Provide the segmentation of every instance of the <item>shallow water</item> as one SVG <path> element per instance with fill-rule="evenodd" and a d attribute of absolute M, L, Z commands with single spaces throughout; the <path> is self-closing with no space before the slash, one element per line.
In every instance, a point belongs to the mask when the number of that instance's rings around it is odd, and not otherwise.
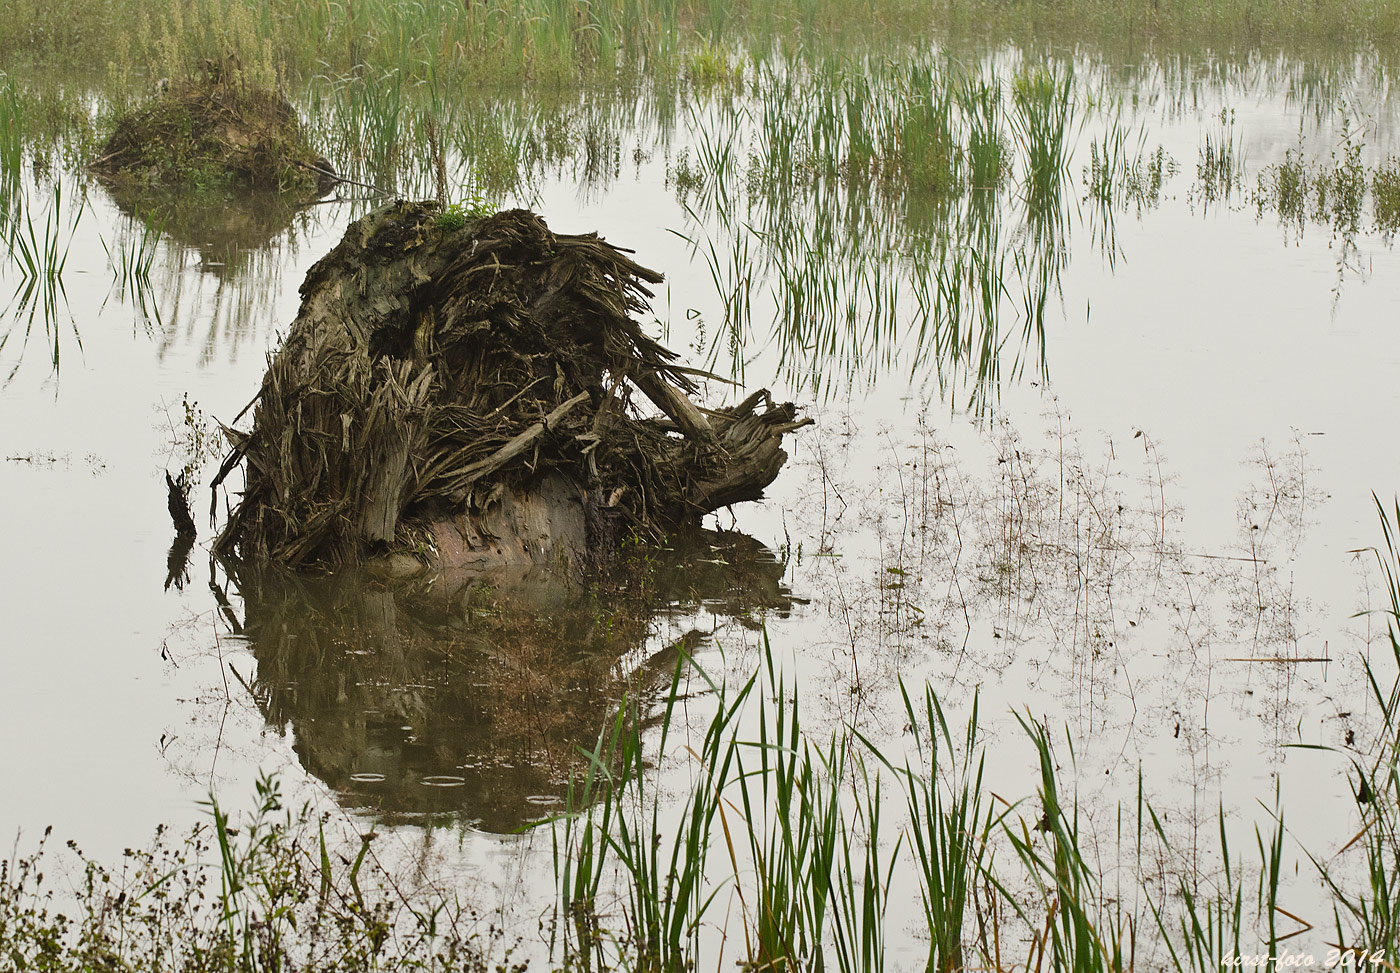
<path fill-rule="evenodd" d="M 876 211 L 832 276 L 867 283 L 872 265 L 902 276 L 883 331 L 860 304 L 852 327 L 837 313 L 791 340 L 768 317 L 783 301 L 750 275 L 752 312 L 732 342 L 722 302 L 777 243 L 752 231 L 776 203 L 744 176 L 762 100 L 690 93 L 696 109 L 629 110 L 599 95 L 598 124 L 534 173 L 529 193 L 499 200 L 534 207 L 560 232 L 595 230 L 668 276 L 653 305 L 668 344 L 799 401 L 816 417 L 766 500 L 717 517 L 768 547 L 757 568 L 718 568 L 710 588 L 679 570 L 643 604 L 564 603 L 518 618 L 490 596 L 455 626 L 381 590 L 353 585 L 240 584 L 196 548 L 186 574 L 167 572 L 171 532 L 161 471 L 183 465 L 184 395 L 206 416 L 231 421 L 256 391 L 266 355 L 297 310 L 297 283 L 369 201 L 332 201 L 297 212 L 244 215 L 251 201 L 165 207 L 148 290 L 120 287 L 111 259 L 141 228 L 102 186 L 90 183 L 50 322 L 10 305 L 0 366 L 0 489 L 12 512 L 0 526 L 0 609 L 6 646 L 0 665 L 1 833 L 53 826 L 101 858 L 144 839 L 156 823 L 194 821 L 210 788 L 237 807 L 261 769 L 278 771 L 296 794 L 384 823 L 411 854 L 445 855 L 441 868 L 470 877 L 490 909 L 504 901 L 526 935 L 549 902 L 549 840 L 506 833 L 559 806 L 563 752 L 590 741 L 625 685 L 653 686 L 668 675 L 681 637 L 711 671 L 749 672 L 758 660 L 761 621 L 776 652 L 799 676 L 810 728 L 854 724 L 894 755 L 904 746 L 897 680 L 929 679 L 955 715 L 980 691 L 992 790 L 1013 799 L 1035 792 L 1030 746 L 1010 714 L 1026 711 L 1072 742 L 1082 798 L 1108 833 L 1116 803 L 1143 785 L 1184 837 L 1210 831 L 1218 803 L 1252 822 L 1278 797 L 1302 846 L 1328 853 L 1347 841 L 1351 797 L 1339 759 L 1286 745 L 1365 739 L 1369 709 L 1360 661 L 1383 630 L 1356 613 L 1381 603 L 1369 548 L 1380 540 L 1372 492 L 1385 503 L 1400 483 L 1400 462 L 1384 435 L 1400 399 L 1400 256 L 1369 217 L 1351 234 L 1317 220 L 1289 223 L 1251 197 L 1256 176 L 1300 143 L 1314 161 L 1338 149 L 1343 117 L 1365 134 L 1364 161 L 1378 166 L 1397 149 L 1385 78 L 1363 63 L 1320 97 L 1280 65 L 1124 70 L 1076 64 L 1075 105 L 1120 105 L 1077 112 L 1051 243 L 1037 242 L 1017 173 L 988 201 L 1004 272 L 992 370 L 914 339 L 916 272 L 885 256 L 931 225 L 910 204 L 874 205 L 841 188 L 794 197 L 787 226 L 800 244 L 826 206 Z M 1116 126 L 1147 153 L 1161 146 L 1177 166 L 1154 199 L 1099 207 L 1085 188 L 1090 144 Z M 1200 147 L 1223 129 L 1245 159 L 1230 199 L 1211 198 L 1197 169 Z M 686 190 L 676 182 L 677 159 L 696 164 L 732 122 L 738 163 Z M 935 237 L 977 224 L 965 201 L 932 222 Z M 22 184 L 34 212 L 43 212 L 54 183 L 26 171 Z M 1003 50 L 986 67 L 1008 79 L 1019 58 Z M 13 259 L 0 268 L 3 295 L 22 283 Z M 61 175 L 70 213 L 79 183 Z M 1024 308 L 1044 296 L 1041 321 Z"/>

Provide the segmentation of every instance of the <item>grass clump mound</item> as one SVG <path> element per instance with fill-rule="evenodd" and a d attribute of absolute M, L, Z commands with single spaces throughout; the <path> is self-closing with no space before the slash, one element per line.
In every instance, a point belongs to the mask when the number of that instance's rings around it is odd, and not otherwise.
<path fill-rule="evenodd" d="M 246 488 L 217 543 L 219 553 L 296 567 L 330 568 L 384 558 L 394 573 L 531 564 L 583 566 L 607 562 L 626 537 L 659 538 L 698 523 L 703 513 L 761 495 L 786 459 L 781 436 L 803 425 L 792 404 L 774 404 L 764 389 L 728 409 L 703 410 L 692 401 L 694 370 L 683 367 L 634 320 L 660 277 L 594 235 L 555 235 L 537 215 L 521 210 L 449 221 L 438 204 L 399 202 L 377 209 L 350 226 L 340 244 L 311 269 L 301 289 L 302 309 L 264 377 L 250 434 L 238 434 L 214 485 L 243 464 Z"/>
<path fill-rule="evenodd" d="M 253 83 L 234 56 L 203 60 L 189 76 L 176 81 L 163 81 L 155 95 L 119 117 L 92 168 L 100 174 L 150 184 L 212 187 L 222 185 L 289 191 L 312 198 L 323 194 L 335 180 L 330 164 L 313 150 L 290 103 L 278 92 Z"/>

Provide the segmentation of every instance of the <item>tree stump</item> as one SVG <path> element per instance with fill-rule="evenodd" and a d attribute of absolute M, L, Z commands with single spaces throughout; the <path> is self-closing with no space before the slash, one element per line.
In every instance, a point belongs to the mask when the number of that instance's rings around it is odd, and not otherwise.
<path fill-rule="evenodd" d="M 534 214 L 516 209 L 463 223 L 433 204 L 400 201 L 372 212 L 350 226 L 342 241 L 307 274 L 298 316 L 265 374 L 248 434 L 228 430 L 233 446 L 216 477 L 215 488 L 241 466 L 246 489 L 215 544 L 218 554 L 320 570 L 372 562 L 393 574 L 551 563 L 572 567 L 604 564 L 627 536 L 656 541 L 721 507 L 760 497 L 786 460 L 782 436 L 811 422 L 760 390 L 733 407 L 708 410 L 693 402 L 695 372 L 643 332 L 633 315 L 647 312 L 648 286 L 662 279 L 595 235 L 556 235 Z"/>

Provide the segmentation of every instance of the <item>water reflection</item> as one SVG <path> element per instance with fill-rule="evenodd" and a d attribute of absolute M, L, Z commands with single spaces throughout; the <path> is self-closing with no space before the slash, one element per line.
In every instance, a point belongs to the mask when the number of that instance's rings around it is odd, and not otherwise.
<path fill-rule="evenodd" d="M 535 569 L 526 574 L 436 580 L 420 587 L 390 589 L 354 572 L 314 579 L 227 565 L 229 579 L 245 605 L 239 627 L 259 665 L 250 687 L 269 725 L 293 733 L 296 753 L 306 770 L 327 783 L 346 805 L 370 807 L 391 818 L 449 813 L 495 833 L 513 830 L 561 802 L 568 768 L 580 747 L 592 748 L 600 728 L 626 692 L 643 698 L 670 678 L 677 659 L 675 639 L 695 644 L 708 636 L 697 627 L 701 613 L 754 626 L 770 611 L 785 615 L 793 601 L 782 581 L 785 564 L 745 534 L 702 532 L 671 550 L 637 549 L 608 584 L 582 588 Z"/>
<path fill-rule="evenodd" d="M 179 341 L 202 343 L 206 360 L 235 347 L 259 325 L 273 321 L 272 309 L 285 288 L 283 276 L 304 239 L 320 231 L 321 209 L 268 192 L 219 193 L 143 189 L 130 184 L 97 183 L 84 176 L 23 175 L 8 168 L 0 179 L 0 385 L 12 381 L 26 359 L 41 353 L 56 378 L 65 359 L 83 348 L 83 332 L 97 313 L 125 306 L 135 334 L 158 338 L 161 356 Z M 84 274 L 105 284 L 71 290 L 67 285 Z M 104 203 L 110 201 L 121 216 L 113 220 Z"/>
<path fill-rule="evenodd" d="M 914 440 L 888 437 L 876 456 L 858 446 L 863 432 L 848 420 L 842 436 L 813 443 L 814 455 L 796 467 L 811 478 L 803 492 L 814 499 L 792 517 L 794 535 L 817 539 L 816 547 L 794 551 L 793 586 L 812 597 L 819 626 L 803 643 L 838 688 L 846 722 L 877 729 L 899 724 L 899 681 L 915 671 L 939 687 L 945 706 L 966 705 L 978 686 L 984 702 L 1005 700 L 1011 710 L 1029 689 L 1072 729 L 1080 768 L 1111 769 L 1121 760 L 1148 759 L 1158 780 L 1178 773 L 1188 792 L 1208 775 L 1228 774 L 1242 746 L 1280 763 L 1302 717 L 1327 710 L 1317 701 L 1365 694 L 1356 669 L 1329 670 L 1326 637 L 1317 632 L 1326 616 L 1294 583 L 1306 534 L 1322 502 L 1302 437 L 1285 444 L 1261 442 L 1245 459 L 1246 484 L 1236 499 L 1236 537 L 1208 547 L 1190 542 L 1172 471 L 1148 432 L 1094 446 L 1063 413 L 1050 412 L 1041 435 L 996 419 L 980 461 L 949 444 L 924 414 Z"/>
<path fill-rule="evenodd" d="M 173 587 L 178 591 L 183 591 L 190 579 L 189 568 L 189 559 L 194 547 L 195 538 L 192 534 L 177 533 L 167 553 L 167 571 L 163 588 L 168 591 Z"/>
<path fill-rule="evenodd" d="M 200 348 L 202 363 L 232 352 L 276 320 L 275 305 L 286 289 L 284 274 L 305 242 L 320 234 L 323 220 L 333 219 L 345 206 L 336 198 L 310 204 L 279 193 L 260 190 L 191 191 L 104 181 L 100 185 L 126 219 L 108 250 L 120 298 L 158 339 L 158 354 L 162 358 L 175 347 L 188 344 Z M 125 274 L 118 268 L 134 267 L 140 272 Z"/>
<path fill-rule="evenodd" d="M 15 377 L 32 342 L 44 344 L 53 375 L 58 373 L 66 340 L 61 320 L 66 317 L 72 330 L 71 344 L 80 351 L 83 343 L 71 313 L 65 282 L 65 268 L 87 206 L 86 186 L 81 181 L 35 180 L 30 186 L 20 182 L 4 190 L 0 202 L 0 238 L 9 259 L 0 265 L 0 276 L 14 280 L 14 289 L 6 304 L 0 308 L 0 350 L 14 356 L 0 383 L 7 384 Z"/>
<path fill-rule="evenodd" d="M 99 180 L 109 197 L 122 213 L 143 226 L 154 229 L 172 243 L 186 247 L 198 254 L 200 270 L 219 279 L 232 279 L 249 272 L 263 270 L 256 259 L 258 253 L 283 244 L 295 252 L 298 240 L 308 234 L 315 224 L 311 213 L 317 204 L 295 199 L 287 194 L 264 190 L 208 191 L 145 187 L 126 181 Z"/>
<path fill-rule="evenodd" d="M 1387 67 L 1367 58 L 1318 62 L 1281 58 L 1164 58 L 1111 66 L 1085 57 L 1051 58 L 1007 44 L 958 63 L 945 50 L 910 49 L 884 59 L 830 50 L 743 60 L 743 71 L 722 84 L 666 75 L 576 91 L 479 89 L 462 98 L 442 80 L 401 69 L 309 83 L 300 106 L 337 166 L 358 181 L 411 197 L 533 206 L 549 183 L 571 185 L 582 204 L 600 200 L 628 181 L 665 183 L 680 207 L 665 223 L 692 242 L 695 273 L 714 284 L 708 298 L 685 310 L 711 363 L 742 377 L 746 363 L 770 351 L 790 385 L 828 398 L 896 374 L 979 412 L 991 410 L 1001 387 L 1016 376 L 1046 378 L 1045 317 L 1054 317 L 1076 230 L 1087 222 L 1092 245 L 1116 268 L 1118 215 L 1141 214 L 1174 197 L 1176 166 L 1157 138 L 1172 144 L 1185 179 L 1192 179 L 1191 156 L 1171 131 L 1184 124 L 1200 130 L 1194 180 L 1183 196 L 1195 209 L 1225 211 L 1250 203 L 1263 217 L 1276 212 L 1285 234 L 1301 232 L 1300 220 L 1329 223 L 1338 237 L 1339 277 L 1359 274 L 1358 232 L 1392 236 L 1398 220 L 1395 166 L 1382 163 L 1395 145 Z M 200 192 L 159 196 L 113 187 L 116 203 L 136 224 L 159 228 L 170 245 L 164 265 L 149 267 L 154 288 L 120 287 L 139 318 L 160 320 L 166 341 L 203 342 L 208 358 L 269 317 L 288 255 L 323 224 L 350 218 L 373 201 L 353 198 L 325 213 L 276 197 Z M 1323 166 L 1285 154 L 1267 115 L 1273 109 L 1296 117 L 1314 156 L 1334 147 L 1341 164 Z M 27 129 L 12 128 L 0 154 L 0 214 L 11 197 L 23 151 L 38 152 Z M 1235 117 L 1234 108 L 1262 95 L 1270 104 Z M 1343 113 L 1354 117 L 1350 139 L 1334 137 Z M 1311 193 L 1291 192 L 1294 172 L 1310 179 Z M 118 240 L 114 255 L 147 248 Z M 1362 198 L 1372 201 L 1375 220 L 1362 219 Z M 190 321 L 190 303 L 214 308 Z M 1345 153 L 1364 148 L 1359 170 Z"/>

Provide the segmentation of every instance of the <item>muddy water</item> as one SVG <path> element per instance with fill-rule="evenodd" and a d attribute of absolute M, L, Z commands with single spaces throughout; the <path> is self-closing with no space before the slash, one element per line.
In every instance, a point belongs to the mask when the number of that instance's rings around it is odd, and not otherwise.
<path fill-rule="evenodd" d="M 754 281 L 752 322 L 735 352 L 747 382 L 805 402 L 816 417 L 767 500 L 718 518 L 763 546 L 708 545 L 685 564 L 650 571 L 645 596 L 488 590 L 445 606 L 356 583 L 231 576 L 199 549 L 172 572 L 162 473 L 190 459 L 188 432 L 206 417 L 233 418 L 257 389 L 266 353 L 295 313 L 297 283 L 367 201 L 333 201 L 297 212 L 270 212 L 262 201 L 130 203 L 90 184 L 50 321 L 11 301 L 0 359 L 0 491 L 11 513 L 0 523 L 0 616 L 3 620 L 0 834 L 52 825 L 101 857 L 141 840 L 156 823 L 194 821 L 210 788 L 236 807 L 265 769 L 322 806 L 381 820 L 407 848 L 442 856 L 493 908 L 503 900 L 527 930 L 548 900 L 548 839 L 507 833 L 559 805 L 564 754 L 590 740 L 624 688 L 653 687 L 668 674 L 680 639 L 713 671 L 747 672 L 757 662 L 762 622 L 777 654 L 800 675 L 811 728 L 853 723 L 894 753 L 903 745 L 898 679 L 930 679 L 956 716 L 981 692 L 993 790 L 1014 798 L 1034 792 L 1028 748 L 1010 713 L 1027 711 L 1072 740 L 1082 797 L 1111 830 L 1114 802 L 1143 785 L 1184 836 L 1211 826 L 1218 803 L 1252 821 L 1279 794 L 1301 843 L 1326 853 L 1342 844 L 1350 799 L 1340 760 L 1286 746 L 1363 740 L 1369 726 L 1361 657 L 1384 659 L 1377 626 L 1354 613 L 1381 603 L 1367 548 L 1380 539 L 1373 501 L 1400 490 L 1400 463 L 1386 435 L 1400 398 L 1400 255 L 1369 218 L 1352 234 L 1320 221 L 1287 222 L 1249 197 L 1256 176 L 1302 142 L 1309 159 L 1325 161 L 1340 146 L 1342 118 L 1363 128 L 1368 165 L 1396 152 L 1392 109 L 1369 71 L 1349 75 L 1318 107 L 1283 70 L 1113 73 L 1078 64 L 1079 101 L 1119 99 L 1118 125 L 1177 162 L 1150 202 L 1097 209 L 1085 187 L 1090 143 L 1112 129 L 1106 113 L 1088 113 L 1071 134 L 1070 180 L 1055 213 L 1063 256 L 1039 332 L 1023 327 L 1024 276 L 1008 272 L 1004 297 L 1007 364 L 979 397 L 966 371 L 939 376 L 937 355 L 901 333 L 824 372 L 823 349 L 797 346 L 769 328 L 770 290 Z M 660 131 L 642 119 L 620 131 L 616 166 L 557 165 L 527 199 L 559 231 L 597 230 L 669 276 L 654 305 L 671 346 L 711 356 L 726 319 L 706 254 L 682 238 L 725 241 L 727 221 L 677 191 L 675 161 L 705 144 L 699 130 Z M 149 287 L 123 287 L 108 256 L 143 233 L 133 211 L 162 213 Z M 1200 148 L 1224 129 L 1243 155 L 1245 177 L 1227 200 L 1202 190 Z M 1011 254 L 1030 250 L 1014 177 L 993 202 Z M 24 175 L 30 206 L 44 213 L 53 182 Z M 77 180 L 64 176 L 64 206 L 79 198 Z M 2 293 L 23 284 L 9 261 Z"/>

